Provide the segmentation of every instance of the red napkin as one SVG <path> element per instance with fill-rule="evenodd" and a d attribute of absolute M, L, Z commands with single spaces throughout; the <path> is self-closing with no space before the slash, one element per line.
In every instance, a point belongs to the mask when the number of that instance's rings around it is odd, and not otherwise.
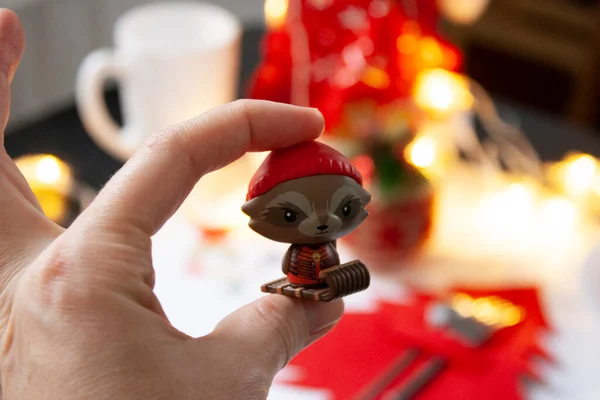
<path fill-rule="evenodd" d="M 459 290 L 474 297 L 493 296 L 501 297 L 523 307 L 526 311 L 526 319 L 519 324 L 499 332 L 478 349 L 467 348 L 445 334 L 425 324 L 424 313 L 426 307 L 438 298 L 419 293 L 407 304 L 381 302 L 375 312 L 368 314 L 347 313 L 333 332 L 300 354 L 290 364 L 301 370 L 300 380 L 285 382 L 296 386 L 317 389 L 329 389 L 332 399 L 353 399 L 366 388 L 391 369 L 407 350 L 417 348 L 421 352 L 410 368 L 404 371 L 380 394 L 379 398 L 405 381 L 412 372 L 432 356 L 442 356 L 446 361 L 446 367 L 416 398 L 420 399 L 473 400 L 487 399 L 510 400 L 523 398 L 521 383 L 524 377 L 540 380 L 529 362 L 534 355 L 547 356 L 537 342 L 538 335 L 549 328 L 540 306 L 537 289 L 531 288 L 505 290 Z"/>

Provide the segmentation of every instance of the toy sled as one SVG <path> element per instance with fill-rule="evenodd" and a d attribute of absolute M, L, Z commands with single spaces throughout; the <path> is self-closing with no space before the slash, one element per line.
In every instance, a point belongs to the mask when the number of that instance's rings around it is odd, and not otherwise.
<path fill-rule="evenodd" d="M 296 287 L 291 285 L 286 277 L 267 283 L 261 286 L 262 292 L 276 294 L 284 295 L 292 297 L 310 299 L 323 302 L 329 302 L 366 289 L 370 286 L 370 275 L 365 265 L 359 260 L 349 262 L 322 271 L 322 277 L 326 284 L 322 287 Z"/>

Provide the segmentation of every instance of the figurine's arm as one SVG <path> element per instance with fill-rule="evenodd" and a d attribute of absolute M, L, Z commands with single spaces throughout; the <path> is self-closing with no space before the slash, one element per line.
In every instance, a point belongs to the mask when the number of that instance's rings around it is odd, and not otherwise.
<path fill-rule="evenodd" d="M 282 263 L 282 272 L 286 275 L 288 274 L 288 270 L 292 253 L 293 246 L 290 246 L 286 252 L 283 258 Z"/>

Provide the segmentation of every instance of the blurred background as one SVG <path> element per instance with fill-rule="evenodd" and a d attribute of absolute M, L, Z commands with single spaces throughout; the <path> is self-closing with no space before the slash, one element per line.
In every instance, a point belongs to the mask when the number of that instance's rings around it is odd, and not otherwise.
<path fill-rule="evenodd" d="M 372 288 L 346 299 L 347 313 L 336 332 L 296 358 L 272 391 L 273 398 L 412 398 L 402 391 L 415 377 L 397 372 L 407 349 L 443 359 L 444 374 L 424 391 L 422 399 L 446 398 L 452 392 L 460 399 L 597 399 L 600 317 L 600 0 L 211 0 L 212 7 L 193 2 L 126 0 L 4 0 L 23 20 L 28 46 L 12 88 L 12 113 L 5 145 L 33 188 L 47 216 L 67 227 L 150 133 L 242 96 L 319 107 L 328 125 L 321 139 L 350 157 L 364 177 L 364 185 L 373 195 L 369 219 L 338 244 L 342 259 L 361 258 L 372 272 Z M 277 277 L 285 247 L 252 233 L 241 210 L 250 178 L 265 156 L 253 154 L 202 179 L 178 213 L 152 241 L 158 295 L 174 326 L 195 337 L 208 333 L 224 315 L 260 295 L 260 285 Z M 473 330 L 486 333 L 474 347 L 462 339 L 472 339 Z M 212 304 L 197 319 L 195 304 Z M 430 320 L 432 306 L 443 322 Z M 520 390 L 523 379 L 535 383 Z"/>
<path fill-rule="evenodd" d="M 600 126 L 600 112 L 597 99 L 600 76 L 600 19 L 596 0 L 494 0 L 485 15 L 471 27 L 445 23 L 442 28 L 450 39 L 465 51 L 467 73 L 482 84 L 495 95 L 534 107 L 578 124 L 588 126 Z M 15 9 L 21 17 L 27 31 L 28 47 L 13 88 L 13 105 L 10 129 L 14 130 L 51 113 L 72 105 L 74 89 L 73 79 L 83 58 L 95 48 L 109 46 L 112 42 L 112 27 L 118 16 L 133 7 L 148 2 L 144 0 L 5 0 L 2 5 Z M 213 0 L 239 18 L 246 27 L 261 29 L 264 25 L 263 0 Z"/>
<path fill-rule="evenodd" d="M 471 27 L 463 28 L 446 25 L 445 30 L 451 38 L 465 50 L 469 74 L 496 95 L 534 107 L 581 125 L 600 127 L 600 112 L 598 100 L 598 91 L 600 75 L 600 17 L 597 0 L 552 0 L 548 1 L 528 0 L 494 0 L 487 13 Z"/>
<path fill-rule="evenodd" d="M 27 50 L 13 86 L 11 130 L 73 105 L 75 88 L 74 81 L 79 67 L 85 56 L 96 48 L 113 46 L 113 26 L 119 16 L 133 7 L 152 2 L 144 0 L 4 0 L 1 5 L 16 11 L 21 18 L 27 33 Z M 263 0 L 219 0 L 213 2 L 229 10 L 248 27 L 263 27 Z"/>

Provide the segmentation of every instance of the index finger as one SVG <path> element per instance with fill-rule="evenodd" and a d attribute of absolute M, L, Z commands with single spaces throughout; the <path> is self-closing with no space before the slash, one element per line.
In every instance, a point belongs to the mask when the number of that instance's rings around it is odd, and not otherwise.
<path fill-rule="evenodd" d="M 314 139 L 320 135 L 325 127 L 321 113 L 314 109 L 298 107 L 285 104 L 262 101 L 242 100 L 220 107 L 191 120 L 175 126 L 152 137 L 109 182 L 86 212 L 84 219 L 96 227 L 108 224 L 126 224 L 130 227 L 136 228 L 151 236 L 171 217 L 203 175 L 231 163 L 249 151 L 263 151 L 290 146 L 300 142 Z"/>

